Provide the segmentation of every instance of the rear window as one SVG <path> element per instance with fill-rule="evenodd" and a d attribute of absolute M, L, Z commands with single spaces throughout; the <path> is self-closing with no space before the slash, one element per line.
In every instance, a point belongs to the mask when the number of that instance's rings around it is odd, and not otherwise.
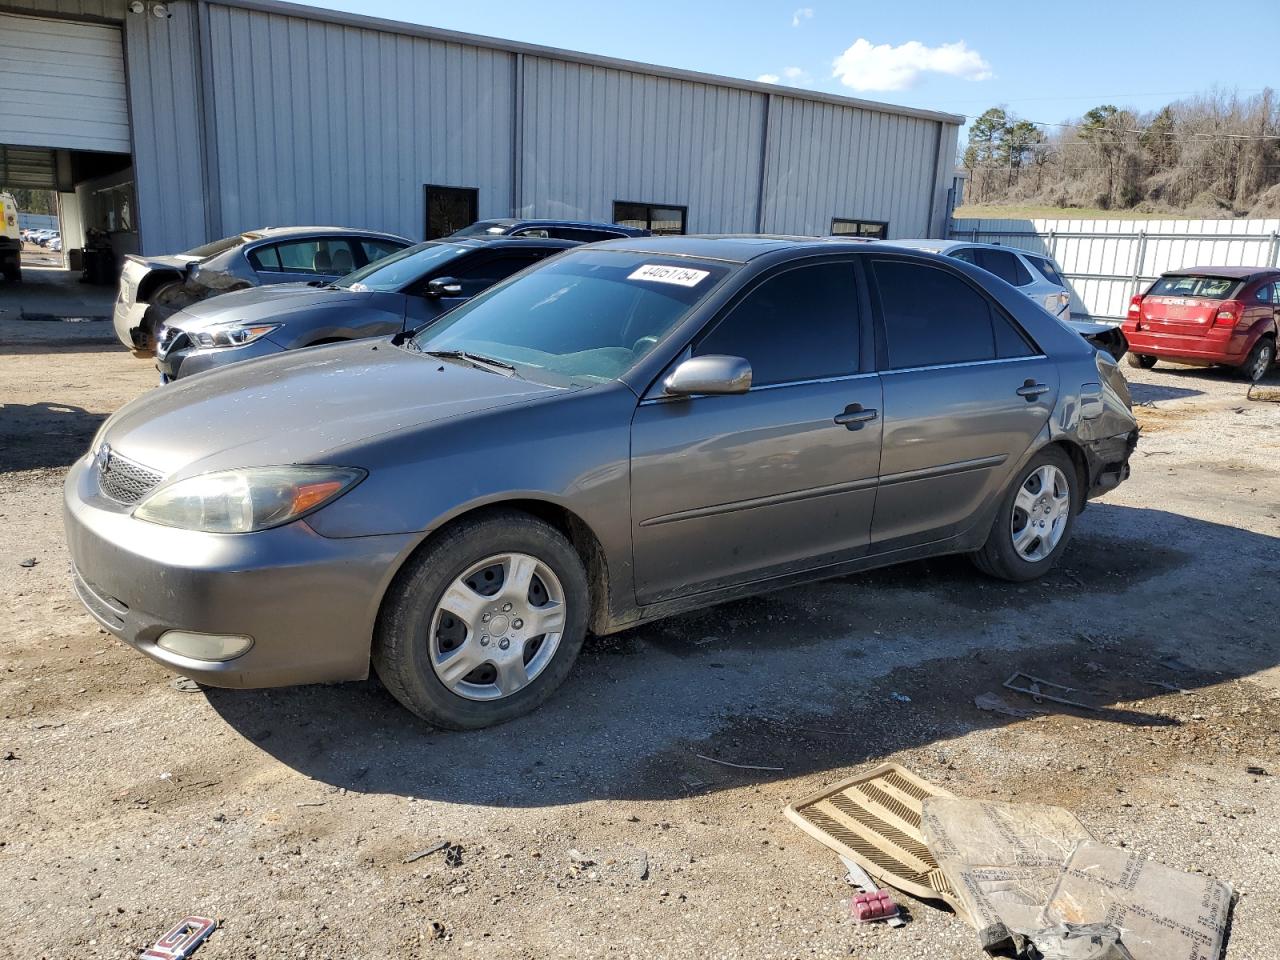
<path fill-rule="evenodd" d="M 261 234 L 246 233 L 221 239 L 186 251 L 183 255 L 201 260 L 206 260 L 226 251 L 254 240 L 261 239 Z"/>
<path fill-rule="evenodd" d="M 1241 281 L 1235 279 L 1200 276 L 1175 276 L 1161 278 L 1154 283 L 1147 295 L 1197 298 L 1215 300 L 1227 300 Z"/>
<path fill-rule="evenodd" d="M 1046 280 L 1059 286 L 1065 287 L 1065 283 L 1062 278 L 1056 266 L 1052 261 L 1039 257 L 1027 255 L 1026 258 L 1033 266 Z"/>

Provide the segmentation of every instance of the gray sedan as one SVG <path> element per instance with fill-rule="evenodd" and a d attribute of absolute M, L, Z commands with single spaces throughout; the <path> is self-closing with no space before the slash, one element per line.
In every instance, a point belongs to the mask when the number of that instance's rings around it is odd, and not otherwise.
<path fill-rule="evenodd" d="M 388 335 L 421 326 L 504 278 L 579 243 L 573 241 L 495 236 L 426 242 L 403 250 L 330 283 L 296 283 L 242 290 L 194 305 L 175 314 L 161 326 L 155 351 L 162 382 L 243 360 L 275 354 L 281 351 L 366 337 Z"/>
<path fill-rule="evenodd" d="M 967 554 L 989 575 L 1020 582 L 1044 575 L 1062 555 L 1085 502 L 1125 480 L 1138 434 L 1126 384 L 1115 365 L 998 277 L 956 260 L 868 244 L 752 237 L 624 239 L 575 249 L 496 285 L 416 334 L 320 347 L 231 367 L 137 399 L 110 418 L 65 481 L 65 520 L 77 592 L 101 624 L 141 652 L 205 684 L 242 687 L 358 679 L 373 666 L 390 691 L 413 712 L 442 727 L 473 728 L 507 720 L 538 706 L 566 678 L 588 631 L 605 635 L 655 618 L 791 584 L 939 554 Z"/>

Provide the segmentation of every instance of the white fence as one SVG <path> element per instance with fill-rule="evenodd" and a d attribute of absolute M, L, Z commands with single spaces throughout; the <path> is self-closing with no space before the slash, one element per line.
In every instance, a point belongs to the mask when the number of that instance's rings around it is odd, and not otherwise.
<path fill-rule="evenodd" d="M 958 219 L 950 221 L 950 238 L 1007 245 L 1053 256 L 1073 293 L 1072 313 L 1102 320 L 1119 321 L 1125 317 L 1129 299 L 1165 271 L 1195 266 L 1280 266 L 1280 219 L 1194 220 Z"/>

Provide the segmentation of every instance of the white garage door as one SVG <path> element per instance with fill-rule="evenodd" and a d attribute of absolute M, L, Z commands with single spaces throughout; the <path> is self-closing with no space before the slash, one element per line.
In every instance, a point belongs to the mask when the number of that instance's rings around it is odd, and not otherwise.
<path fill-rule="evenodd" d="M 0 143 L 18 146 L 37 146 L 125 153 L 131 151 L 121 31 L 116 27 L 0 13 Z"/>

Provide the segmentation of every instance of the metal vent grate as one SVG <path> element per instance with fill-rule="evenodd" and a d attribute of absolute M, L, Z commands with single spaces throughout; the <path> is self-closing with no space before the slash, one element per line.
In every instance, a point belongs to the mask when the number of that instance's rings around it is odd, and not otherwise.
<path fill-rule="evenodd" d="M 135 504 L 158 485 L 163 475 L 125 458 L 105 447 L 105 452 L 100 450 L 95 462 L 99 487 L 106 496 L 120 503 L 128 505 Z"/>
<path fill-rule="evenodd" d="M 936 787 L 895 764 L 884 764 L 785 808 L 786 816 L 821 843 L 861 864 L 875 879 L 920 898 L 945 901 L 962 917 L 968 918 L 957 896 L 939 868 L 924 840 L 921 827 L 922 801 L 929 796 L 952 796 L 946 790 Z"/>

